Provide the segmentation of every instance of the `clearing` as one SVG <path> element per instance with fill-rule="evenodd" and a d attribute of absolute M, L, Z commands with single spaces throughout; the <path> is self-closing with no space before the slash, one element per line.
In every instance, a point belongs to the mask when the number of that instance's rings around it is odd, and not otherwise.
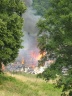
<path fill-rule="evenodd" d="M 56 88 L 53 84 L 50 84 L 39 78 L 35 78 L 37 77 L 35 75 L 27 74 L 22 73 L 24 74 L 13 74 L 7 73 L 3 75 L 1 73 L 0 78 L 0 96 L 60 96 L 61 94 L 62 89 L 60 89 Z"/>

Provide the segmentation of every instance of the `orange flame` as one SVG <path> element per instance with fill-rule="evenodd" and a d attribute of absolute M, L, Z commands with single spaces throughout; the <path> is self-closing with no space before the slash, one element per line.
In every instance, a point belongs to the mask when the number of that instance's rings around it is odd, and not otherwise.
<path fill-rule="evenodd" d="M 46 52 L 42 52 L 44 53 L 38 55 L 37 60 L 39 60 L 44 56 L 46 55 Z"/>
<path fill-rule="evenodd" d="M 46 52 L 44 52 L 41 54 L 39 53 L 38 55 L 37 53 L 32 51 L 30 54 L 32 58 L 37 59 L 35 60 L 40 60 L 42 57 L 46 55 Z"/>
<path fill-rule="evenodd" d="M 37 60 L 40 60 L 42 56 L 42 54 L 39 54 L 37 58 Z"/>
<path fill-rule="evenodd" d="M 21 64 L 24 64 L 24 59 L 22 59 Z"/>

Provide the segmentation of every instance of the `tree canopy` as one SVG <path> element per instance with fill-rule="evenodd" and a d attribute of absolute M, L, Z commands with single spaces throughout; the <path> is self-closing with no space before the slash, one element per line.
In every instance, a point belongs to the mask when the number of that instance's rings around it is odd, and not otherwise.
<path fill-rule="evenodd" d="M 22 31 L 22 28 L 23 20 L 21 16 L 23 12 L 24 13 L 26 9 L 26 6 L 23 4 L 25 3 L 20 0 L 0 0 L 0 69 L 1 67 L 1 66 L 2 61 L 5 65 L 6 64 L 13 61 L 17 57 L 19 49 L 20 47 L 21 49 L 21 44 L 22 40 L 21 38 L 23 35 L 21 29 Z"/>
<path fill-rule="evenodd" d="M 33 0 L 33 4 L 32 5 L 35 10 L 37 10 L 36 14 L 43 16 L 44 16 L 44 15 L 46 11 L 49 7 L 50 6 L 49 1 L 50 0 Z"/>
<path fill-rule="evenodd" d="M 69 91 L 69 96 L 71 96 L 72 94 L 72 74 L 71 76 L 72 72 L 72 6 L 71 8 L 72 4 L 72 1 L 70 0 L 50 0 L 50 7 L 44 17 L 44 19 L 40 19 L 38 23 L 39 31 L 40 29 L 38 36 L 38 43 L 39 41 L 38 45 L 40 49 L 41 53 L 45 51 L 46 53 L 46 55 L 41 59 L 42 60 L 38 62 L 41 63 L 41 64 L 45 62 L 48 58 L 51 59 L 55 58 L 56 60 L 54 64 L 53 64 L 42 73 L 44 74 L 42 74 L 44 78 L 48 80 L 48 79 L 55 78 L 57 73 L 59 75 L 63 78 L 61 78 L 59 83 L 58 84 L 60 83 L 60 85 L 63 84 L 64 86 L 63 92 L 64 91 L 70 90 Z M 66 76 L 63 75 L 62 72 L 63 67 L 68 69 L 68 72 Z M 62 96 L 67 96 L 64 94 L 66 93 L 62 94 Z"/>

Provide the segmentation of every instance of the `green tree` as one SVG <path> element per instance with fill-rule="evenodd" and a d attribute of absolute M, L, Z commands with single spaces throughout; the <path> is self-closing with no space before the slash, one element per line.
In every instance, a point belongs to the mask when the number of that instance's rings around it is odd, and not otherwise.
<path fill-rule="evenodd" d="M 33 5 L 32 3 L 33 8 L 37 11 L 36 14 L 43 16 L 44 16 L 44 15 L 46 11 L 49 7 L 50 6 L 49 1 L 50 0 L 33 0 Z"/>
<path fill-rule="evenodd" d="M 25 3 L 20 0 L 0 0 L 0 71 L 2 66 L 1 62 L 2 64 L 2 61 L 5 65 L 10 62 L 14 61 L 18 54 L 19 48 L 23 47 L 21 45 L 22 40 L 21 38 L 23 35 L 22 30 L 21 32 L 22 28 L 23 20 L 21 16 L 23 12 L 24 13 L 26 9 L 26 6 L 23 4 Z"/>
<path fill-rule="evenodd" d="M 50 4 L 51 6 L 50 8 L 45 15 L 44 19 L 39 20 L 38 25 L 38 26 L 40 30 L 39 34 L 38 35 L 38 43 L 39 41 L 38 45 L 40 49 L 40 51 L 41 53 L 45 51 L 46 51 L 46 55 L 43 57 L 45 58 L 44 61 L 48 59 L 49 58 L 55 58 L 56 60 L 57 61 L 53 64 L 43 72 L 43 77 L 48 80 L 48 79 L 55 78 L 56 78 L 56 74 L 60 75 L 61 77 L 59 81 L 58 82 L 59 85 L 64 85 L 63 91 L 70 91 L 69 96 L 71 96 L 72 92 L 72 74 L 71 76 L 72 72 L 72 6 L 71 8 L 72 4 L 72 1 L 70 0 L 50 0 Z M 64 76 L 62 73 L 62 68 L 64 67 L 68 69 L 68 73 L 67 74 L 69 75 Z M 62 96 L 66 96 L 64 92 L 62 95 Z M 42 62 L 43 59 L 42 57 L 42 60 L 38 62 Z"/>

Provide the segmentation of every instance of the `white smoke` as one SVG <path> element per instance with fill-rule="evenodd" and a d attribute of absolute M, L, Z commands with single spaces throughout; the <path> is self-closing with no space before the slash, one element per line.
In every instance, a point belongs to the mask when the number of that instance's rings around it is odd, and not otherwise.
<path fill-rule="evenodd" d="M 26 60 L 25 64 L 29 64 L 34 63 L 37 65 L 37 61 L 30 57 L 30 53 L 31 51 L 36 52 L 37 55 L 39 53 L 39 49 L 37 47 L 37 36 L 38 30 L 36 26 L 36 24 L 38 21 L 40 17 L 41 16 L 34 15 L 35 11 L 36 10 L 33 10 L 31 6 L 32 4 L 32 0 L 23 0 L 27 6 L 27 10 L 26 11 L 22 16 L 24 20 L 23 29 L 24 37 L 23 38 L 24 42 L 21 44 L 25 47 L 22 49 L 20 49 L 19 56 L 17 59 L 17 60 L 20 59 L 22 58 L 20 57 L 24 57 L 25 62 Z"/>
<path fill-rule="evenodd" d="M 32 3 L 32 0 L 23 0 L 25 3 L 27 7 L 31 7 Z"/>

